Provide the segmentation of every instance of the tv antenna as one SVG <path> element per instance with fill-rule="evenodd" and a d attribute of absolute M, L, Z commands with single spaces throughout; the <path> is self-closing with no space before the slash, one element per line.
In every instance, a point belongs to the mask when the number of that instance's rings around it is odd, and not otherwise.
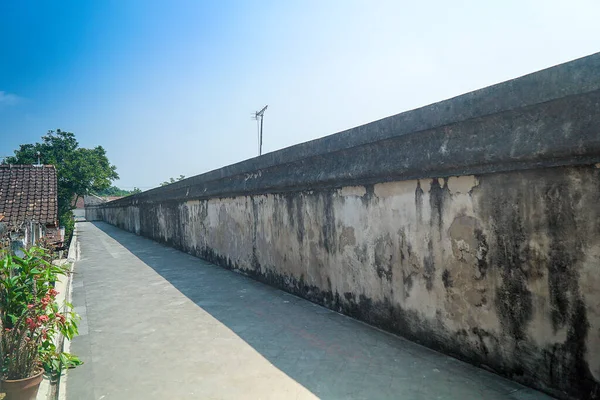
<path fill-rule="evenodd" d="M 254 116 L 253 117 L 257 122 L 258 138 L 258 142 L 259 156 L 262 155 L 262 145 L 263 127 L 263 123 L 264 113 L 269 105 L 265 105 L 260 111 L 255 112 Z M 259 121 L 260 118 L 260 123 Z"/>

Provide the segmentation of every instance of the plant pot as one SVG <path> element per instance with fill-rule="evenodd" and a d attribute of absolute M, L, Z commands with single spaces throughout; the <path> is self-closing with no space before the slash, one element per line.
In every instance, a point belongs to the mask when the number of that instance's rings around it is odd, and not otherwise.
<path fill-rule="evenodd" d="M 6 394 L 4 400 L 35 400 L 41 381 L 42 383 L 44 370 L 42 368 L 36 375 L 27 378 L 15 380 L 1 380 L 1 387 L 0 391 Z"/>

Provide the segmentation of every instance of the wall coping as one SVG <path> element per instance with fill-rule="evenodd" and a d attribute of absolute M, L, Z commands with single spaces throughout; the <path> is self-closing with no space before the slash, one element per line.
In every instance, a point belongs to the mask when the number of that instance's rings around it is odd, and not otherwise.
<path fill-rule="evenodd" d="M 121 206 L 156 201 L 193 199 L 276 192 L 410 179 L 484 173 L 564 165 L 594 164 L 600 162 L 600 52 L 588 56 L 426 106 L 392 116 L 321 138 L 299 144 L 185 179 L 181 181 L 107 203 L 101 207 Z"/>

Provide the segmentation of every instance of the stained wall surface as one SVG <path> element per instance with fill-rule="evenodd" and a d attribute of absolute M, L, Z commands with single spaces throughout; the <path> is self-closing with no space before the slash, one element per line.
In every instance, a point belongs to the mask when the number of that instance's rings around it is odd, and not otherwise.
<path fill-rule="evenodd" d="M 561 397 L 592 398 L 600 381 L 600 135 L 600 55 L 595 55 L 321 139 L 297 146 L 87 210 L 87 220 L 100 219 L 264 281 L 328 307 Z"/>

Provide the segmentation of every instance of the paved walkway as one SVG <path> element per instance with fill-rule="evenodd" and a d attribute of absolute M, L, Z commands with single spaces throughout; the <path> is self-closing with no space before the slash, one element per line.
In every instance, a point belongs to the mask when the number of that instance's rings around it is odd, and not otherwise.
<path fill-rule="evenodd" d="M 83 317 L 80 336 L 73 341 L 71 351 L 81 356 L 86 364 L 69 372 L 66 381 L 66 400 L 107 399 L 309 399 L 549 399 L 540 393 L 371 327 L 235 273 L 215 266 L 183 253 L 102 223 L 81 222 L 77 226 L 82 259 L 76 263 L 73 285 L 73 303 Z"/>

